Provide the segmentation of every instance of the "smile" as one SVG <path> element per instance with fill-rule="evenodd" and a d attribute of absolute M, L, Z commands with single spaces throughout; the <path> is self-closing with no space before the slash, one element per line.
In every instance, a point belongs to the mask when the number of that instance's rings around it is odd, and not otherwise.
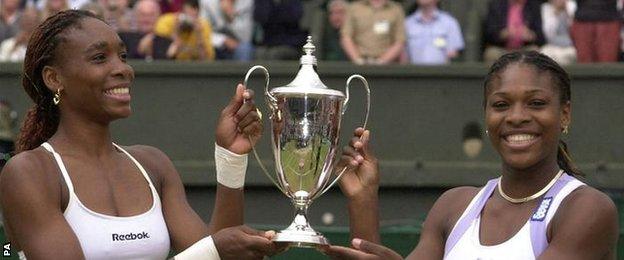
<path fill-rule="evenodd" d="M 529 142 L 536 138 L 536 136 L 535 135 L 527 134 L 516 134 L 514 135 L 510 135 L 505 137 L 505 140 L 511 143 L 522 143 Z"/>
<path fill-rule="evenodd" d="M 502 140 L 503 139 L 508 147 L 510 147 L 513 149 L 525 149 L 535 143 L 538 138 L 538 136 L 533 134 L 510 134 L 512 135 L 503 136 Z"/>
<path fill-rule="evenodd" d="M 131 98 L 129 92 L 129 88 L 127 87 L 116 87 L 118 88 L 113 88 L 103 91 L 104 95 L 109 98 L 117 101 L 124 102 L 129 102 Z"/>
<path fill-rule="evenodd" d="M 129 88 L 112 88 L 114 89 L 109 89 L 103 92 L 107 95 L 118 95 L 129 94 Z"/>

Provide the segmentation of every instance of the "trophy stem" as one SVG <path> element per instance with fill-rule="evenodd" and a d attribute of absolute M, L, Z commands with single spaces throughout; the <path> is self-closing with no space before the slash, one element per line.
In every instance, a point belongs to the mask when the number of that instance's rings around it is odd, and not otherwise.
<path fill-rule="evenodd" d="M 295 216 L 293 221 L 289 227 L 277 233 L 273 240 L 275 242 L 288 244 L 288 246 L 312 248 L 328 246 L 329 242 L 322 234 L 317 232 L 311 227 L 307 218 L 307 213 L 309 205 L 309 201 L 299 200 L 293 200 L 295 208 Z"/>

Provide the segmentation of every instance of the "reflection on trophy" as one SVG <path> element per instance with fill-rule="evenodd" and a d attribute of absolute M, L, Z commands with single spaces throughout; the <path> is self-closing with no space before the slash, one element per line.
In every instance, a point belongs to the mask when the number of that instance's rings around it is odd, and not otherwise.
<path fill-rule="evenodd" d="M 267 69 L 261 66 L 254 66 L 247 73 L 244 83 L 246 85 L 251 73 L 257 69 L 263 70 L 266 77 L 265 94 L 266 101 L 270 110 L 272 146 L 275 163 L 275 178 L 266 170 L 254 148 L 255 156 L 264 172 L 283 193 L 291 199 L 296 209 L 294 221 L 288 228 L 277 233 L 274 241 L 298 247 L 315 247 L 329 245 L 329 241 L 321 234 L 312 229 L 307 219 L 307 210 L 311 203 L 335 184 L 345 171 L 346 167 L 337 172 L 332 182 L 339 137 L 341 118 L 345 111 L 349 100 L 349 84 L 354 79 L 360 79 L 364 84 L 367 96 L 366 116 L 363 124 L 366 128 L 370 105 L 370 92 L 367 81 L 361 75 L 353 75 L 347 81 L 345 94 L 339 91 L 330 89 L 322 83 L 315 70 L 318 62 L 313 54 L 315 48 L 309 35 L 307 42 L 303 48 L 305 53 L 300 60 L 301 67 L 295 79 L 286 86 L 274 88 L 269 91 L 269 74 Z"/>

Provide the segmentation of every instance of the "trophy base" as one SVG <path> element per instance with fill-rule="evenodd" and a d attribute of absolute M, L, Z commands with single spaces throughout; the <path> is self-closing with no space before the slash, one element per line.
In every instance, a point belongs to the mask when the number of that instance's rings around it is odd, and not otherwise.
<path fill-rule="evenodd" d="M 317 248 L 326 247 L 330 245 L 328 239 L 319 233 L 315 232 L 297 231 L 283 230 L 276 234 L 277 235 L 273 238 L 273 242 L 284 245 L 285 243 L 288 247 L 311 248 Z"/>

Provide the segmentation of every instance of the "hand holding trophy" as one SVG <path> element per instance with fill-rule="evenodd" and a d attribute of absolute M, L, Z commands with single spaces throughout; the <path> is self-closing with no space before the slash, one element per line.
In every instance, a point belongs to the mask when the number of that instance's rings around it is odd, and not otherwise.
<path fill-rule="evenodd" d="M 295 79 L 287 85 L 269 90 L 269 73 L 267 69 L 258 65 L 251 68 L 245 76 L 244 84 L 246 87 L 250 75 L 257 69 L 263 70 L 266 78 L 265 96 L 270 112 L 272 147 L 275 163 L 275 178 L 266 170 L 254 148 L 254 154 L 264 172 L 281 191 L 292 200 L 295 210 L 295 219 L 289 227 L 277 233 L 272 241 L 298 247 L 321 247 L 329 245 L 329 241 L 311 227 L 307 219 L 307 210 L 311 203 L 335 184 L 346 170 L 346 166 L 341 169 L 335 178 L 331 180 L 336 162 L 336 158 L 342 116 L 345 112 L 349 101 L 349 85 L 354 78 L 362 81 L 367 94 L 366 115 L 363 126 L 366 129 L 370 107 L 370 90 L 366 79 L 359 75 L 353 75 L 347 79 L 345 94 L 339 91 L 330 89 L 322 83 L 316 71 L 317 61 L 313 53 L 315 48 L 309 35 L 307 41 L 303 48 L 305 53 L 300 60 L 301 67 Z"/>

